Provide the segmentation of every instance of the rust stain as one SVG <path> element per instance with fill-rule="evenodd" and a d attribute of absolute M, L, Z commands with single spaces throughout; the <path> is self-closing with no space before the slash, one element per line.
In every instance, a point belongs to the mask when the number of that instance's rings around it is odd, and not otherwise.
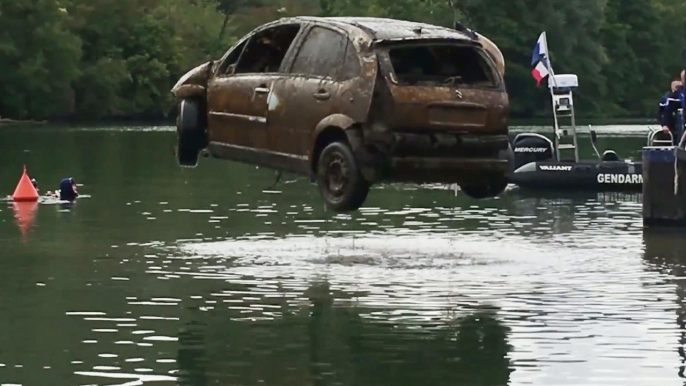
<path fill-rule="evenodd" d="M 336 131 L 347 137 L 365 177 L 372 182 L 385 179 L 424 181 L 428 179 L 457 181 L 484 178 L 484 174 L 505 172 L 507 167 L 497 156 L 507 145 L 509 102 L 503 80 L 505 61 L 496 44 L 483 35 L 468 35 L 453 29 L 425 24 L 378 18 L 331 18 L 299 17 L 278 20 L 260 27 L 240 41 L 250 42 L 252 37 L 282 27 L 300 25 L 302 31 L 278 51 L 285 53 L 280 70 L 270 73 L 217 74 L 217 68 L 234 68 L 222 61 L 241 57 L 229 51 L 221 61 L 204 63 L 188 72 L 171 90 L 177 99 L 205 98 L 209 117 L 207 130 L 210 141 L 243 146 L 256 146 L 258 150 L 301 157 L 313 168 L 324 135 L 336 138 Z M 472 76 L 474 71 L 468 69 L 455 81 L 438 69 L 416 82 L 408 81 L 411 71 L 401 72 L 390 50 L 396 47 L 410 47 L 414 45 L 457 45 L 476 52 L 485 61 L 472 66 L 486 66 L 492 73 L 488 86 L 472 84 L 461 78 Z M 358 70 L 351 78 L 341 79 L 288 73 L 312 26 L 324 26 L 342 33 L 356 55 Z M 437 65 L 451 65 L 436 59 L 428 64 L 410 55 L 406 65 L 431 69 Z M 341 64 L 346 53 L 329 53 L 339 55 Z M 244 48 L 242 44 L 237 44 L 232 50 Z"/>

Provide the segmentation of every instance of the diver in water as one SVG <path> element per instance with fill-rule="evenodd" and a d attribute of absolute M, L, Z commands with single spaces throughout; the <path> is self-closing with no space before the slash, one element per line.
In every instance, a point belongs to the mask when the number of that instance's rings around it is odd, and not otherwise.
<path fill-rule="evenodd" d="M 60 184 L 59 194 L 60 200 L 67 201 L 74 201 L 79 195 L 76 189 L 76 184 L 73 178 L 69 177 L 71 178 L 66 178 L 61 181 Z"/>
<path fill-rule="evenodd" d="M 40 194 L 39 187 L 36 179 L 35 178 L 31 178 L 31 182 L 36 191 L 36 192 Z"/>

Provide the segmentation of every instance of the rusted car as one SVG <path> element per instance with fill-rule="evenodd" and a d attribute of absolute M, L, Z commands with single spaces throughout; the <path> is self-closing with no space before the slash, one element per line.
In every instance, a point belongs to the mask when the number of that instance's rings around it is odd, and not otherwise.
<path fill-rule="evenodd" d="M 328 208 L 340 212 L 356 210 L 364 203 L 371 185 L 379 182 L 456 183 L 468 195 L 477 199 L 498 196 L 505 188 L 512 158 L 508 140 L 508 97 L 503 79 L 504 59 L 494 43 L 466 28 L 448 28 L 397 20 L 370 18 L 331 18 L 299 17 L 283 19 L 261 26 L 238 41 L 221 59 L 200 65 L 183 76 L 171 90 L 179 102 L 177 159 L 181 166 L 196 166 L 201 150 L 213 157 L 263 166 L 307 176 L 316 182 Z"/>

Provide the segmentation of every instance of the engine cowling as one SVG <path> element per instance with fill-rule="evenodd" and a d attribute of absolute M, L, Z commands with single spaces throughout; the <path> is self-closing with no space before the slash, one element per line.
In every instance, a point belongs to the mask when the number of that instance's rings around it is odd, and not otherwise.
<path fill-rule="evenodd" d="M 524 133 L 516 136 L 513 142 L 512 146 L 514 154 L 514 169 L 516 170 L 522 166 L 532 162 L 537 162 L 548 161 L 554 158 L 554 146 L 551 140 L 542 135 L 534 133 Z"/>

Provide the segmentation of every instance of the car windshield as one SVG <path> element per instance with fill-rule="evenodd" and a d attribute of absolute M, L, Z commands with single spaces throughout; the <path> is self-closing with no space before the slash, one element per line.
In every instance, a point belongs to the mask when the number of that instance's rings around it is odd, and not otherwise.
<path fill-rule="evenodd" d="M 414 84 L 423 83 L 465 85 L 479 87 L 495 87 L 497 83 L 497 78 L 493 68 L 476 47 L 460 45 L 439 44 L 398 47 L 390 49 L 389 54 L 395 75 L 400 84 Z"/>

